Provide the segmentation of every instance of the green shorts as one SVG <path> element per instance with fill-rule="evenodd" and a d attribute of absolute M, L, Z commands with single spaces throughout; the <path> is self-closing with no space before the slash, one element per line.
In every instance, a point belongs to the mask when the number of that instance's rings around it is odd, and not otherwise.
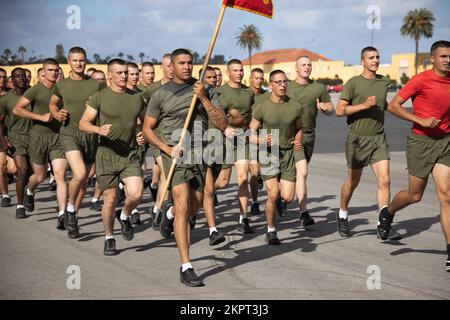
<path fill-rule="evenodd" d="M 407 145 L 406 156 L 409 175 L 424 179 L 428 178 L 436 163 L 439 163 L 450 167 L 450 134 L 440 137 L 430 137 L 411 133 L 407 138 Z"/>
<path fill-rule="evenodd" d="M 206 165 L 202 163 L 203 164 L 185 164 L 181 163 L 176 166 L 173 174 L 169 188 L 184 183 L 189 183 L 194 190 L 201 192 L 205 191 L 204 190 L 206 175 Z M 169 156 L 163 152 L 161 152 L 163 167 L 164 172 L 167 178 L 172 164 L 172 160 L 170 156 Z"/>
<path fill-rule="evenodd" d="M 279 156 L 278 158 L 273 155 L 269 154 L 267 156 L 272 158 L 269 164 L 260 164 L 260 174 L 263 180 L 268 180 L 273 178 L 277 178 L 279 180 L 284 180 L 292 182 L 296 182 L 296 173 L 295 162 L 294 149 L 293 148 L 289 149 L 279 149 Z"/>
<path fill-rule="evenodd" d="M 240 136 L 235 136 L 232 140 L 228 138 L 224 139 L 225 143 L 224 162 L 229 167 L 237 161 L 245 160 L 249 160 L 249 141 L 248 137 L 242 135 Z"/>
<path fill-rule="evenodd" d="M 11 155 L 14 156 L 18 155 L 22 155 L 24 156 L 29 155 L 29 135 L 27 134 L 18 134 L 11 132 L 8 135 L 8 139 L 14 148 L 15 149 L 13 154 Z"/>
<path fill-rule="evenodd" d="M 299 151 L 295 150 L 294 153 L 295 161 L 296 163 L 301 160 L 306 159 L 307 163 L 309 163 L 312 157 L 314 149 L 315 139 L 315 133 L 310 133 L 312 134 L 305 134 L 303 135 L 302 144 L 302 149 L 298 150 Z"/>
<path fill-rule="evenodd" d="M 96 165 L 96 176 L 99 183 L 99 188 L 102 190 L 116 188 L 121 180 L 128 177 L 142 177 L 142 172 L 139 154 L 136 150 L 132 151 L 127 157 L 120 156 L 113 152 L 103 147 L 99 147 L 98 150 L 95 161 Z"/>
<path fill-rule="evenodd" d="M 347 166 L 351 169 L 360 169 L 383 160 L 390 160 L 389 153 L 389 149 L 385 134 L 381 134 L 373 136 L 363 136 L 349 133 L 346 142 L 346 150 Z"/>
<path fill-rule="evenodd" d="M 38 165 L 43 165 L 56 159 L 65 159 L 64 152 L 63 152 L 59 142 L 59 135 L 56 133 L 52 134 L 30 134 L 29 138 L 30 144 L 29 150 L 31 162 Z"/>
<path fill-rule="evenodd" d="M 88 134 L 79 130 L 79 129 L 68 127 L 61 127 L 59 137 L 60 135 L 60 144 L 62 149 L 65 153 L 76 150 L 81 151 L 83 155 L 83 159 L 86 164 L 92 164 L 95 162 L 97 149 L 98 145 L 98 139 L 97 135 L 93 134 Z"/>

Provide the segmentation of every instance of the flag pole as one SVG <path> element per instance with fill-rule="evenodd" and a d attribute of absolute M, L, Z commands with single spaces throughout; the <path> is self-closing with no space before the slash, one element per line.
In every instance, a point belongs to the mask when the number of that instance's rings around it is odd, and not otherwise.
<path fill-rule="evenodd" d="M 203 65 L 202 72 L 200 77 L 200 81 L 202 81 L 207 66 L 208 66 L 216 40 L 218 35 L 223 18 L 225 11 L 226 7 L 222 3 L 221 9 L 212 38 L 210 42 L 208 51 Z M 181 147 L 184 143 L 184 141 L 187 131 L 194 109 L 195 105 L 197 101 L 197 96 L 195 93 L 192 99 L 187 117 L 177 146 Z M 176 165 L 177 159 L 173 158 L 171 166 L 165 184 L 163 187 L 163 194 L 157 206 L 158 208 L 162 209 L 162 204 L 166 196 L 171 180 L 173 176 Z"/>

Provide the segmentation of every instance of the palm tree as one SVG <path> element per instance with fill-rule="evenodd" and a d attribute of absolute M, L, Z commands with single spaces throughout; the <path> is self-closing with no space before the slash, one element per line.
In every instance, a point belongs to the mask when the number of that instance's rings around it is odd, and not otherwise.
<path fill-rule="evenodd" d="M 432 21 L 435 21 L 435 19 L 432 12 L 425 8 L 419 8 L 421 9 L 410 10 L 404 18 L 403 24 L 401 28 L 401 35 L 415 39 L 415 74 L 417 74 L 418 67 L 419 61 L 419 39 L 423 36 L 430 39 L 433 35 L 433 27 Z"/>
<path fill-rule="evenodd" d="M 116 55 L 121 59 L 122 59 L 124 55 L 122 52 L 120 52 Z"/>
<path fill-rule="evenodd" d="M 143 64 L 143 60 L 145 56 L 145 53 L 141 52 L 140 54 L 139 52 L 139 57 L 141 60 L 141 64 Z"/>
<path fill-rule="evenodd" d="M 257 27 L 252 24 L 250 25 L 245 25 L 239 29 L 239 33 L 236 37 L 237 43 L 243 50 L 247 49 L 249 53 L 249 57 L 250 71 L 252 67 L 251 54 L 253 49 L 259 50 L 261 48 L 261 44 L 263 40 L 261 35 Z"/>
<path fill-rule="evenodd" d="M 21 56 L 21 60 L 23 64 L 24 62 L 24 53 L 26 52 L 26 48 L 22 46 L 21 45 L 18 49 L 18 52 Z"/>
<path fill-rule="evenodd" d="M 4 56 L 7 63 L 9 66 L 9 57 L 10 57 L 12 53 L 10 49 L 6 48 L 8 49 L 5 49 L 3 53 L 4 53 Z"/>
<path fill-rule="evenodd" d="M 127 57 L 128 61 L 134 61 L 134 57 L 132 55 L 128 54 L 127 53 Z"/>
<path fill-rule="evenodd" d="M 98 53 L 94 53 L 96 54 L 93 54 L 93 57 L 96 63 L 97 64 L 101 64 L 102 62 L 102 60 L 99 54 Z"/>

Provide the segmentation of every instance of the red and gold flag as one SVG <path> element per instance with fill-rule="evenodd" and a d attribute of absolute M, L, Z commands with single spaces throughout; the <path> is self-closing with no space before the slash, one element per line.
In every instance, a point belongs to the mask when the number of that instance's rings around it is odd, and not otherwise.
<path fill-rule="evenodd" d="M 268 18 L 272 18 L 273 14 L 273 0 L 223 0 L 223 5 L 229 7 L 247 11 L 258 14 L 264 16 Z"/>

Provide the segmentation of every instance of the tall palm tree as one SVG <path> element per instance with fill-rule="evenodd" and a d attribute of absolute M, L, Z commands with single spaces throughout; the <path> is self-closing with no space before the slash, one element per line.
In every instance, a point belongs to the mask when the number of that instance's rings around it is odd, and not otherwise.
<path fill-rule="evenodd" d="M 143 60 L 145 56 L 145 53 L 141 52 L 140 54 L 139 52 L 139 57 L 141 60 L 141 64 L 143 64 Z"/>
<path fill-rule="evenodd" d="M 435 19 L 432 12 L 425 8 L 410 10 L 404 18 L 403 24 L 401 28 L 401 35 L 415 39 L 415 74 L 417 74 L 418 67 L 419 61 L 419 39 L 423 36 L 430 39 L 433 35 L 433 29 L 434 25 L 432 23 Z"/>
<path fill-rule="evenodd" d="M 251 24 L 252 25 L 245 25 L 239 29 L 239 33 L 236 37 L 237 43 L 241 48 L 241 49 L 248 50 L 249 54 L 249 59 L 250 69 L 252 68 L 251 55 L 253 49 L 259 50 L 261 48 L 261 44 L 263 40 L 261 34 L 258 29 L 255 25 Z"/>
<path fill-rule="evenodd" d="M 127 53 L 127 57 L 128 61 L 134 61 L 134 57 L 132 55 L 128 54 Z"/>
<path fill-rule="evenodd" d="M 12 53 L 10 49 L 6 48 L 8 49 L 5 49 L 3 53 L 6 61 L 9 66 L 9 57 L 10 57 Z"/>
<path fill-rule="evenodd" d="M 23 64 L 24 62 L 24 53 L 26 52 L 26 48 L 22 46 L 21 45 L 18 49 L 18 52 L 21 56 L 21 60 Z"/>

